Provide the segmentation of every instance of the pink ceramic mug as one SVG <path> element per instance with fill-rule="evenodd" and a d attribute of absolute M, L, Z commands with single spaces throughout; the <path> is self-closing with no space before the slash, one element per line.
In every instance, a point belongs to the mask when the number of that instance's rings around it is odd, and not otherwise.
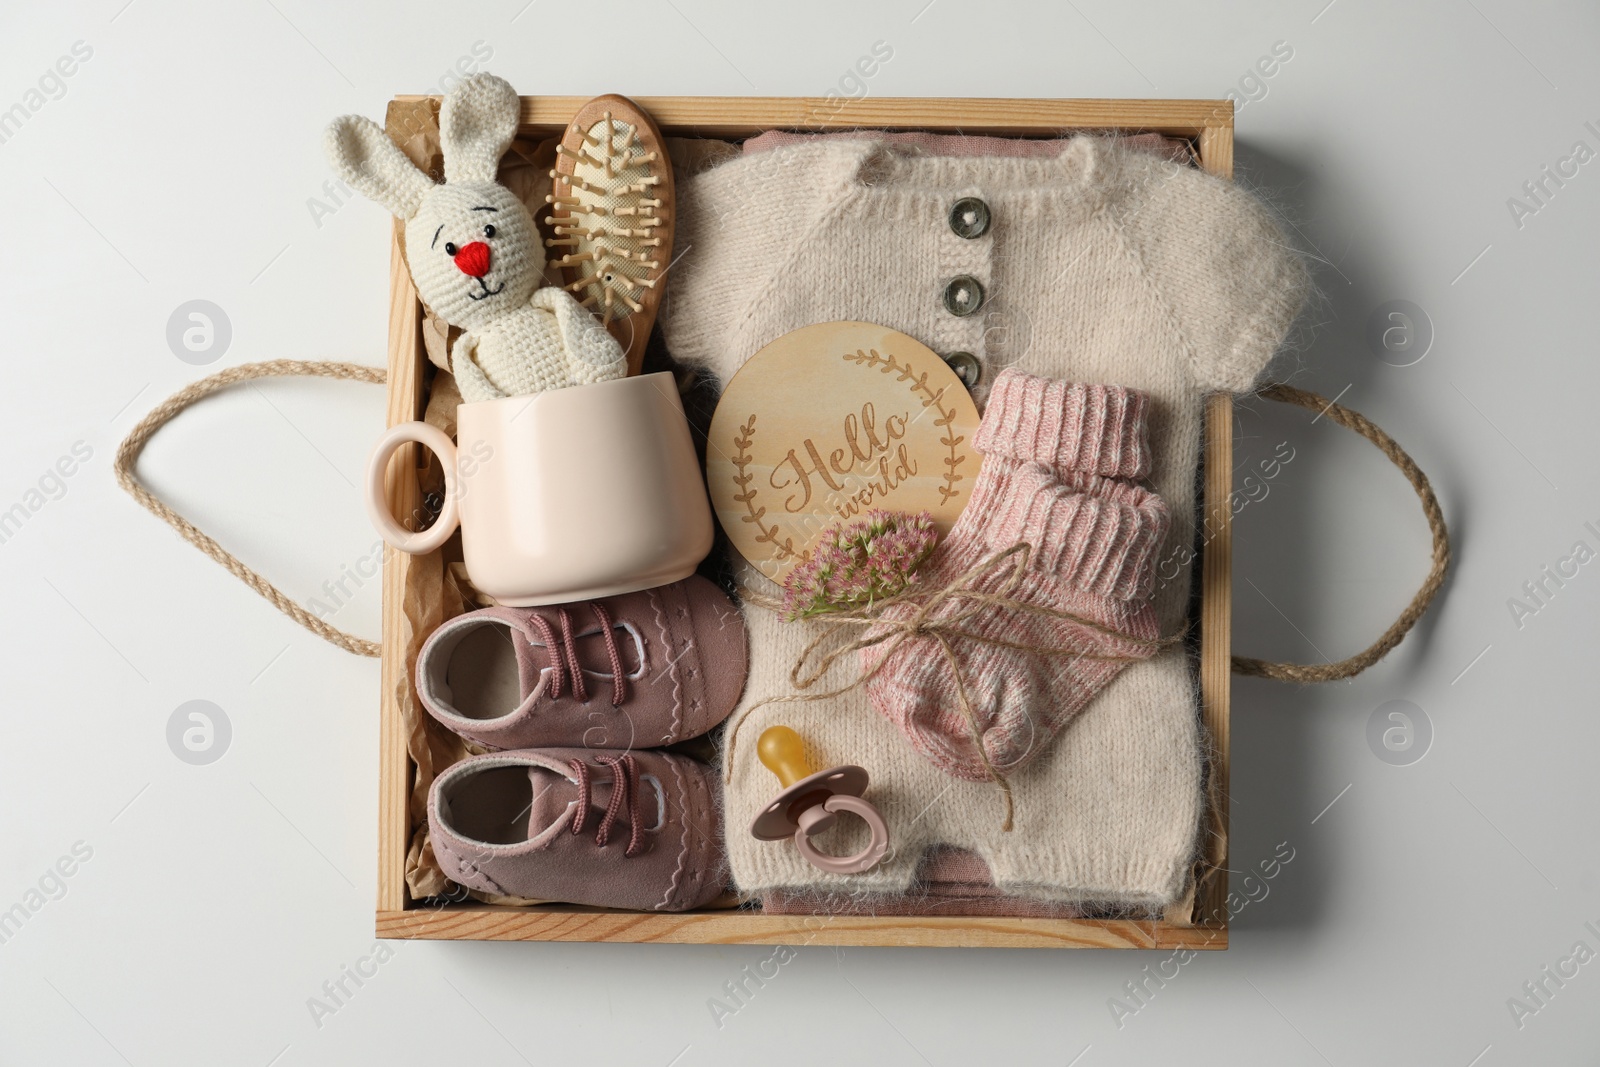
<path fill-rule="evenodd" d="M 672 375 L 657 373 L 519 397 L 461 404 L 457 412 L 457 444 L 439 429 L 421 421 L 395 425 L 381 438 L 370 457 L 366 498 L 370 517 L 389 545 L 417 555 L 438 549 L 460 525 L 466 569 L 475 587 L 507 606 L 526 606 L 584 600 L 669 584 L 691 575 L 713 545 L 712 517 L 695 449 Z M 407 531 L 394 520 L 384 494 L 384 475 L 391 456 L 405 442 L 417 442 L 436 453 L 445 471 L 445 498 L 439 518 L 425 531 Z"/>

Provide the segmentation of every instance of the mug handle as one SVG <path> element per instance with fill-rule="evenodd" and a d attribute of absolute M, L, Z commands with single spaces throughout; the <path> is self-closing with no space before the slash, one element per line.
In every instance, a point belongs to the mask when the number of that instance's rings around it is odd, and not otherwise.
<path fill-rule="evenodd" d="M 424 554 L 439 548 L 457 528 L 459 520 L 455 445 L 443 431 L 425 422 L 413 421 L 392 426 L 379 440 L 371 453 L 368 465 L 366 504 L 369 518 L 385 540 L 396 549 L 412 554 Z M 400 446 L 409 442 L 417 443 L 433 452 L 439 459 L 443 468 L 445 481 L 444 503 L 436 521 L 424 531 L 410 531 L 401 526 L 393 517 L 386 498 L 384 482 L 388 463 Z"/>

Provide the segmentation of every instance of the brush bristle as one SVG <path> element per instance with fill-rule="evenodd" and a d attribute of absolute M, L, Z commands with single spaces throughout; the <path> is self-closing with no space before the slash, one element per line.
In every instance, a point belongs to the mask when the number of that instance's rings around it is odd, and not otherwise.
<path fill-rule="evenodd" d="M 577 149 L 560 144 L 557 151 L 572 163 L 573 173 L 567 176 L 552 170 L 556 190 L 546 198 L 552 209 L 546 221 L 555 236 L 545 241 L 546 247 L 567 250 L 553 265 L 576 273 L 566 288 L 580 297 L 580 304 L 597 312 L 605 323 L 641 311 L 644 293 L 655 288 L 661 263 L 656 252 L 663 244 L 658 232 L 664 224 L 663 200 L 649 196 L 662 179 L 650 169 L 660 161 L 657 152 L 647 152 L 639 142 L 636 128 L 607 113 L 587 130 L 571 127 L 581 143 Z"/>

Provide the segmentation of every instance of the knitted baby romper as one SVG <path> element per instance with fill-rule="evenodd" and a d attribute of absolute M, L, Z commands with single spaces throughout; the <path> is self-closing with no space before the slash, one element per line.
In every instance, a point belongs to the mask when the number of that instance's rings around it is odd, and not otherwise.
<path fill-rule="evenodd" d="M 964 580 L 977 592 L 1004 596 L 1020 607 L 981 606 L 953 597 L 930 614 L 953 630 L 893 642 L 892 629 L 869 632 L 888 639 L 861 652 L 872 704 L 904 733 L 918 751 L 944 772 L 969 780 L 995 779 L 1041 754 L 1062 726 L 1129 664 L 1158 650 L 1158 620 L 1149 596 L 1156 554 L 1167 533 L 1168 515 L 1163 500 L 1130 481 L 1150 473 L 1143 394 L 1113 386 L 1073 384 L 1007 369 L 998 376 L 974 443 L 985 459 L 972 496 L 957 523 L 918 575 L 920 586 L 933 591 Z M 885 617 L 904 622 L 921 609 L 909 602 L 885 611 Z M 1028 555 L 995 556 L 1026 544 Z"/>
<path fill-rule="evenodd" d="M 1152 485 L 1173 516 L 1153 596 L 1163 635 L 1179 632 L 1187 615 L 1204 394 L 1248 391 L 1294 318 L 1307 288 L 1304 269 L 1263 205 L 1229 182 L 1089 136 L 1062 142 L 1057 156 L 1042 159 L 907 157 L 865 135 L 861 139 L 781 148 L 724 163 L 679 183 L 679 245 L 685 252 L 671 274 L 659 322 L 672 355 L 725 383 L 760 347 L 799 327 L 832 320 L 866 320 L 907 333 L 942 353 L 969 351 L 981 360 L 984 376 L 974 394 L 981 410 L 1002 367 L 1078 382 L 1115 382 L 1148 395 Z M 727 727 L 724 797 L 729 860 L 739 888 L 904 893 L 926 849 L 943 843 L 979 853 L 1002 891 L 1047 899 L 1161 907 L 1183 892 L 1203 810 L 1199 718 L 1191 659 L 1180 644 L 1125 669 L 1040 755 L 1009 776 L 1015 799 L 1015 829 L 1001 833 L 1001 803 L 993 784 L 955 779 L 928 763 L 871 704 L 863 685 L 821 702 L 761 703 L 791 692 L 790 669 L 823 628 L 750 607 L 750 681 Z M 772 797 L 774 778 L 756 757 L 756 737 L 776 723 L 799 731 L 816 765 L 859 764 L 872 773 L 872 799 L 892 828 L 895 849 L 876 869 L 849 877 L 822 873 L 782 843 L 757 842 L 744 829 Z M 955 317 L 940 300 L 952 277 L 975 278 L 989 295 L 977 313 Z M 968 196 L 987 203 L 994 222 L 977 238 L 959 235 L 949 223 L 953 203 Z M 749 564 L 735 564 L 739 583 L 773 600 L 782 592 Z M 856 657 L 846 657 L 815 688 L 832 690 L 860 679 Z M 841 854 L 866 842 L 847 833 L 823 846 Z"/>

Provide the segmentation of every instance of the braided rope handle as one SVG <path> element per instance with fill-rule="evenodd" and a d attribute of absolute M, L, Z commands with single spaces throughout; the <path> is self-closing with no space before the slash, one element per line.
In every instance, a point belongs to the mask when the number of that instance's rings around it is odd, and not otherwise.
<path fill-rule="evenodd" d="M 1273 662 L 1238 656 L 1231 657 L 1234 673 L 1306 684 L 1349 678 L 1367 669 L 1394 648 L 1419 620 L 1442 587 L 1452 556 L 1448 532 L 1436 497 L 1427 478 L 1412 459 L 1390 436 L 1362 415 L 1318 395 L 1286 384 L 1274 384 L 1260 391 L 1261 396 L 1317 412 L 1372 442 L 1405 476 L 1418 495 L 1433 538 L 1432 566 L 1420 588 L 1396 621 L 1367 649 L 1342 661 L 1318 665 L 1307 665 Z"/>
<path fill-rule="evenodd" d="M 239 365 L 193 383 L 171 396 L 145 416 L 120 445 L 113 466 L 119 484 L 145 508 L 176 530 L 180 535 L 306 629 L 334 645 L 360 655 L 378 657 L 382 646 L 343 631 L 316 618 L 210 537 L 151 493 L 137 478 L 133 470 L 144 447 L 160 428 L 196 401 L 231 385 L 253 379 L 282 376 L 313 376 L 385 384 L 387 377 L 386 370 L 352 363 L 279 360 Z"/>
<path fill-rule="evenodd" d="M 332 644 L 357 654 L 378 657 L 382 646 L 332 626 L 315 617 L 210 537 L 151 493 L 136 477 L 134 467 L 144 447 L 159 429 L 192 404 L 217 391 L 243 381 L 276 376 L 311 376 L 384 384 L 388 378 L 384 369 L 349 363 L 278 360 L 241 365 L 197 381 L 174 394 L 146 415 L 119 446 L 113 469 L 119 483 L 141 505 L 303 627 Z M 1396 442 L 1364 416 L 1315 394 L 1282 383 L 1260 390 L 1261 396 L 1315 411 L 1372 442 L 1402 471 L 1417 493 L 1434 539 L 1431 571 L 1406 609 L 1375 643 L 1355 656 L 1332 664 L 1308 665 L 1273 662 L 1238 656 L 1231 657 L 1235 673 L 1306 684 L 1349 678 L 1370 667 L 1397 645 L 1427 609 L 1442 586 L 1451 561 L 1450 541 L 1440 506 L 1425 474 Z"/>

